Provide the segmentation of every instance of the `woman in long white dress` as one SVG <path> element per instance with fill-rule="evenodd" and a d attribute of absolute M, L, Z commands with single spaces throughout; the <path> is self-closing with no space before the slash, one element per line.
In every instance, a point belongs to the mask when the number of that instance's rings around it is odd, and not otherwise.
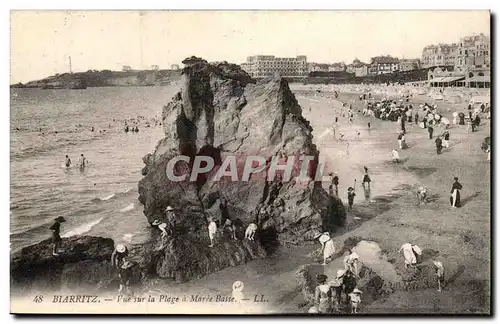
<path fill-rule="evenodd" d="M 398 252 L 399 254 L 403 249 L 403 252 L 405 260 L 405 268 L 409 267 L 407 266 L 409 265 L 413 267 L 417 262 L 417 255 L 421 255 L 422 251 L 421 250 L 417 245 L 413 245 L 409 243 L 404 243 L 406 244 L 403 244 Z"/>
<path fill-rule="evenodd" d="M 318 241 L 320 242 L 322 246 L 323 260 L 323 265 L 327 265 L 326 264 L 327 259 L 331 257 L 335 252 L 335 248 L 333 242 L 333 241 L 330 236 L 329 232 L 324 232 L 318 237 Z"/>

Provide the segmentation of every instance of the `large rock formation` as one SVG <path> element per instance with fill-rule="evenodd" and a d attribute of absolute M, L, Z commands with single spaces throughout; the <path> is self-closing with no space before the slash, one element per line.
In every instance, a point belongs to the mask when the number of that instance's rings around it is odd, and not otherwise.
<path fill-rule="evenodd" d="M 203 275 L 223 267 L 244 262 L 249 259 L 265 256 L 259 243 L 273 242 L 277 235 L 279 241 L 296 243 L 313 237 L 315 231 L 329 230 L 334 231 L 337 226 L 342 226 L 346 214 L 341 201 L 328 195 L 318 182 L 307 183 L 296 181 L 299 168 L 298 157 L 303 154 L 315 157 L 308 172 L 312 178 L 315 174 L 319 153 L 312 140 L 312 128 L 302 115 L 302 111 L 286 80 L 277 77 L 257 83 L 237 65 L 225 63 L 211 64 L 195 56 L 184 60 L 185 66 L 182 72 L 182 89 L 163 109 L 164 138 L 160 140 L 154 152 L 144 157 L 145 166 L 142 172 L 144 177 L 139 184 L 139 200 L 144 206 L 144 213 L 151 224 L 156 219 L 165 220 L 164 210 L 168 205 L 173 206 L 181 223 L 175 240 L 160 252 L 148 254 L 149 267 L 156 270 L 159 275 L 187 279 Z M 294 176 L 291 181 L 284 181 L 278 193 L 277 201 L 283 199 L 284 205 L 278 208 L 268 210 L 268 217 L 258 219 L 260 241 L 246 242 L 222 239 L 224 248 L 208 248 L 207 216 L 211 215 L 220 219 L 218 206 L 219 198 L 226 198 L 230 217 L 239 225 L 239 231 L 243 233 L 248 223 L 257 222 L 257 206 L 267 199 L 276 183 L 266 179 L 266 169 L 251 175 L 249 181 L 231 181 L 229 177 L 224 177 L 219 181 L 214 181 L 213 176 L 224 160 L 230 156 L 235 158 L 240 180 L 245 159 L 249 156 L 265 157 L 268 167 L 272 156 L 294 157 Z M 215 168 L 210 172 L 199 175 L 192 181 L 188 180 L 195 156 L 211 156 L 215 161 Z M 174 182 L 167 178 L 166 167 L 169 160 L 179 155 L 190 156 L 190 162 L 178 162 L 175 166 L 175 175 L 188 174 L 186 181 Z"/>

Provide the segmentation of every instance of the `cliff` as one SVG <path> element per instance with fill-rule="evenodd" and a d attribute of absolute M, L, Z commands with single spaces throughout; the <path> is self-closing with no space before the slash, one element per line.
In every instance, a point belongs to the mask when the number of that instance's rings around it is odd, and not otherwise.
<path fill-rule="evenodd" d="M 237 65 L 227 63 L 211 64 L 200 58 L 193 57 L 185 60 L 181 78 L 182 89 L 163 109 L 164 138 L 160 140 L 154 152 L 144 157 L 143 179 L 139 182 L 139 200 L 144 206 L 144 213 L 150 223 L 156 219 L 165 220 L 164 210 L 168 206 L 173 206 L 180 221 L 171 244 L 159 252 L 152 252 L 144 262 L 161 277 L 175 277 L 180 281 L 204 275 L 226 266 L 241 263 L 254 258 L 264 256 L 262 246 L 269 252 L 277 242 L 298 243 L 312 238 L 317 231 L 328 230 L 333 231 L 344 223 L 345 211 L 341 201 L 328 195 L 318 182 L 302 183 L 295 177 L 279 186 L 265 177 L 266 170 L 252 175 L 249 181 L 232 181 L 226 177 L 214 182 L 211 176 L 227 157 L 234 157 L 241 177 L 241 168 L 247 156 L 260 156 L 267 159 L 267 168 L 271 157 L 309 155 L 315 157 L 310 172 L 314 175 L 319 153 L 312 140 L 312 128 L 302 115 L 301 108 L 284 78 L 275 78 L 256 82 Z M 220 243 L 224 248 L 209 248 L 207 217 L 212 216 L 222 222 L 219 208 L 220 198 L 226 199 L 229 216 L 237 224 L 239 239 L 222 238 Z M 215 161 L 215 170 L 198 176 L 194 181 L 174 182 L 167 178 L 166 169 L 168 161 L 179 154 L 191 157 L 190 163 L 180 162 L 176 164 L 176 172 L 188 174 L 192 171 L 194 156 L 211 156 Z M 251 222 L 258 223 L 258 241 L 241 240 L 246 227 Z M 269 202 L 269 194 L 278 187 L 276 200 Z"/>
<path fill-rule="evenodd" d="M 58 74 L 39 80 L 30 81 L 25 84 L 19 83 L 10 86 L 13 88 L 33 88 L 54 89 L 95 87 L 118 86 L 144 86 L 161 85 L 169 82 L 176 81 L 180 78 L 180 71 L 176 70 L 163 70 L 153 71 L 149 70 L 131 71 L 116 71 L 104 70 L 100 71 L 94 70 L 90 70 L 86 72 L 81 72 Z"/>

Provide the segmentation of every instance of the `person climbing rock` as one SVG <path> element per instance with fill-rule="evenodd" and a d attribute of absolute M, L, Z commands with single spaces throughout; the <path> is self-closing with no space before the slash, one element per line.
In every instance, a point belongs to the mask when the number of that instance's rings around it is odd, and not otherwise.
<path fill-rule="evenodd" d="M 209 218 L 208 232 L 209 234 L 210 243 L 209 247 L 213 247 L 214 245 L 215 238 L 217 231 L 217 225 L 214 219 L 213 218 Z"/>
<path fill-rule="evenodd" d="M 116 268 L 120 268 L 128 254 L 128 248 L 123 244 L 117 244 L 112 254 L 111 259 L 111 265 Z"/>
<path fill-rule="evenodd" d="M 270 186 L 269 193 L 269 198 L 267 202 L 268 205 L 271 205 L 278 196 L 283 184 L 281 180 L 279 180 L 275 182 Z"/>
<path fill-rule="evenodd" d="M 236 227 L 233 221 L 229 218 L 227 218 L 223 226 L 223 232 L 224 230 L 228 231 L 229 234 L 231 239 L 237 240 L 236 233 Z"/>
<path fill-rule="evenodd" d="M 54 224 L 49 228 L 52 232 L 52 240 L 53 248 L 52 255 L 54 256 L 58 256 L 59 254 L 59 248 L 60 250 L 62 240 L 60 236 L 61 223 L 66 222 L 65 218 L 61 216 L 59 216 L 54 220 Z"/>
<path fill-rule="evenodd" d="M 167 227 L 167 231 L 170 236 L 173 236 L 175 233 L 175 228 L 177 224 L 177 217 L 173 208 L 174 207 L 168 206 L 167 207 L 165 211 L 166 213 Z"/>
<path fill-rule="evenodd" d="M 254 237 L 258 227 L 257 226 L 255 223 L 250 223 L 247 228 L 245 232 L 245 239 L 248 239 L 252 241 L 254 240 Z"/>
<path fill-rule="evenodd" d="M 133 293 L 131 287 L 132 275 L 133 275 L 132 271 L 132 267 L 136 264 L 135 263 L 127 259 L 127 257 L 123 259 L 123 262 L 119 269 L 119 278 L 120 282 L 119 289 L 118 293 L 121 294 L 129 295 L 133 295 Z"/>

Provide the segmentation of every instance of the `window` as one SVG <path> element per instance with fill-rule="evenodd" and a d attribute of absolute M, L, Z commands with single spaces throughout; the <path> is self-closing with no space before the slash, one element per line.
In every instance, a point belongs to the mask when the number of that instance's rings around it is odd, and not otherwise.
<path fill-rule="evenodd" d="M 471 71 L 469 74 L 469 78 L 475 77 L 474 76 L 474 75 Z"/>
<path fill-rule="evenodd" d="M 483 72 L 479 72 L 478 75 L 479 76 L 484 76 L 484 73 Z"/>

